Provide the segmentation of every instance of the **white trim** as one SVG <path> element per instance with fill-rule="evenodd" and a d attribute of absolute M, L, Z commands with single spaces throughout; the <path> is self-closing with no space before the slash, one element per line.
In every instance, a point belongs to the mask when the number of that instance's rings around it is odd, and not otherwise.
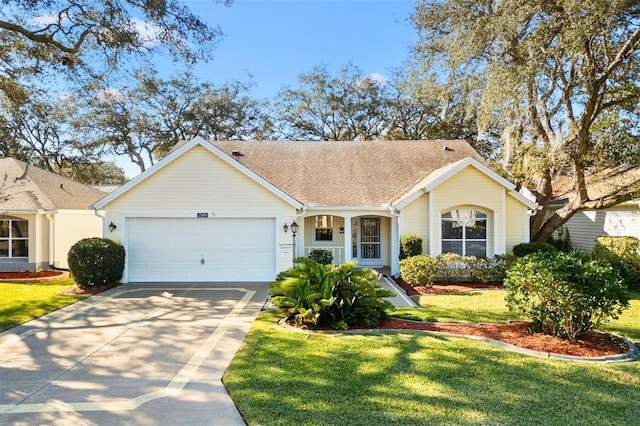
<path fill-rule="evenodd" d="M 260 185 L 297 209 L 302 208 L 303 204 L 276 187 L 248 168 L 241 163 L 231 158 L 218 148 L 212 144 L 197 136 L 168 155 L 151 167 L 125 184 L 96 202 L 92 207 L 97 209 L 101 209 L 130 190 L 170 164 L 176 159 L 198 145 L 203 147 L 232 167 L 244 174 Z"/>
<path fill-rule="evenodd" d="M 457 162 L 432 172 L 431 175 L 438 174 L 434 178 L 427 183 L 424 187 L 409 194 L 394 204 L 397 209 L 401 209 L 417 198 L 423 193 L 432 191 L 437 187 L 464 169 L 469 166 L 473 167 L 505 188 L 515 198 L 531 209 L 537 208 L 537 204 L 524 196 L 515 190 L 515 185 L 502 177 L 486 166 L 477 160 L 471 157 L 467 157 Z M 443 172 L 441 171 L 447 169 Z"/>
<path fill-rule="evenodd" d="M 274 272 L 277 275 L 280 263 L 280 251 L 281 241 L 278 235 L 281 230 L 282 216 L 280 213 L 231 213 L 219 214 L 205 218 L 197 218 L 195 215 L 188 212 L 122 212 L 120 215 L 120 236 L 119 241 L 128 253 L 128 219 L 143 219 L 147 218 L 154 219 L 193 219 L 205 221 L 215 219 L 268 219 L 274 221 L 274 256 L 273 260 Z M 129 266 L 128 259 L 125 258 L 125 264 L 121 281 L 123 283 L 129 283 Z"/>
<path fill-rule="evenodd" d="M 501 211 L 502 219 L 502 238 L 501 253 L 496 253 L 494 248 L 494 255 L 496 254 L 505 255 L 506 253 L 507 226 L 506 213 L 507 206 L 506 205 L 506 197 L 507 195 L 505 190 L 502 197 L 502 207 Z"/>
<path fill-rule="evenodd" d="M 327 206 L 309 205 L 307 211 L 363 211 L 376 212 L 375 215 L 379 215 L 378 211 L 386 211 L 389 209 L 389 205 L 373 206 Z"/>

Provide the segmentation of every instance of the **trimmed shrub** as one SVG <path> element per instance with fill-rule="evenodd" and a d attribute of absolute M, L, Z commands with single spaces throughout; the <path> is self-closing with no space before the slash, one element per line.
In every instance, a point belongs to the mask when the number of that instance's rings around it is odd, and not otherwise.
<path fill-rule="evenodd" d="M 307 257 L 321 264 L 325 265 L 332 264 L 333 260 L 333 256 L 330 250 L 322 249 L 314 249 L 309 252 Z"/>
<path fill-rule="evenodd" d="M 502 283 L 506 275 L 507 265 L 509 264 L 507 256 L 497 255 L 491 258 L 478 258 L 474 264 L 473 263 L 472 277 L 474 281 L 478 281 L 484 283 Z"/>
<path fill-rule="evenodd" d="M 547 242 L 531 242 L 527 243 L 523 243 L 513 246 L 513 254 L 517 257 L 523 257 L 529 254 L 536 253 L 551 253 L 556 252 L 559 250 L 551 244 Z"/>
<path fill-rule="evenodd" d="M 422 254 L 422 247 L 423 241 L 421 237 L 417 235 L 412 234 L 402 235 L 400 249 L 400 260 L 402 260 L 410 257 L 417 256 Z"/>
<path fill-rule="evenodd" d="M 452 283 L 457 282 L 467 282 L 472 281 L 472 276 L 475 264 L 478 259 L 474 256 L 465 256 L 454 253 L 444 253 L 438 257 L 440 264 L 440 268 L 437 273 L 436 280 L 442 282 L 448 282 Z"/>
<path fill-rule="evenodd" d="M 407 258 L 400 261 L 400 274 L 402 279 L 408 284 L 412 286 L 422 286 L 431 287 L 438 271 L 441 265 L 438 259 L 424 255 L 420 255 Z"/>
<path fill-rule="evenodd" d="M 627 289 L 617 271 L 607 262 L 592 258 L 584 253 L 576 252 L 567 253 L 556 252 L 554 253 L 536 253 L 517 259 L 509 269 L 504 283 L 507 294 L 505 298 L 508 308 L 515 313 L 531 318 L 535 330 L 573 340 L 610 318 L 616 319 L 629 304 Z"/>
<path fill-rule="evenodd" d="M 82 288 L 86 288 L 103 285 L 109 283 L 117 283 L 121 278 L 124 270 L 125 254 L 123 246 L 118 242 L 109 239 L 101 238 L 85 238 L 75 243 L 70 249 L 68 253 L 68 259 L 69 269 L 78 286 Z"/>
<path fill-rule="evenodd" d="M 632 289 L 640 289 L 640 257 L 638 254 L 638 248 L 640 244 L 638 238 L 629 236 L 601 236 L 596 239 L 596 243 L 594 247 L 593 254 L 596 258 L 608 261 L 618 270 L 628 287 Z"/>
<path fill-rule="evenodd" d="M 640 257 L 638 254 L 638 249 L 640 242 L 637 237 L 627 236 L 602 236 L 595 239 L 597 240 L 593 250 L 593 254 L 596 258 L 610 261 L 612 263 L 628 263 L 636 266 L 640 266 Z"/>
<path fill-rule="evenodd" d="M 339 266 L 323 265 L 311 259 L 302 257 L 294 259 L 296 266 L 278 274 L 275 281 L 270 284 L 269 294 L 273 297 L 272 302 L 284 316 L 286 321 L 300 327 L 316 328 L 327 326 L 344 330 L 355 324 L 363 324 L 369 327 L 378 327 L 379 319 L 387 316 L 386 310 L 393 310 L 393 304 L 382 298 L 395 296 L 393 292 L 384 289 L 377 283 L 378 275 L 369 268 L 355 269 L 356 262 L 348 262 Z"/>

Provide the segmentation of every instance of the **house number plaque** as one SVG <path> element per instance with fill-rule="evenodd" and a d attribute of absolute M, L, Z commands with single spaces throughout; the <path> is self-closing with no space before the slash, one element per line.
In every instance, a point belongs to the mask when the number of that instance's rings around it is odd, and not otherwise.
<path fill-rule="evenodd" d="M 206 212 L 199 212 L 201 213 L 197 213 L 197 218 L 208 218 L 209 214 Z"/>

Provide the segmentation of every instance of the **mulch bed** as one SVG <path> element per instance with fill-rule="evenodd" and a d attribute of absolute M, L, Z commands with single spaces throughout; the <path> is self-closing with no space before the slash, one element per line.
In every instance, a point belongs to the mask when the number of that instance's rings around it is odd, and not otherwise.
<path fill-rule="evenodd" d="M 118 283 L 110 283 L 99 286 L 96 286 L 85 289 L 75 286 L 68 288 L 61 292 L 62 294 L 67 295 L 94 295 L 118 286 L 121 285 Z"/>
<path fill-rule="evenodd" d="M 65 272 L 62 271 L 50 270 L 43 270 L 39 271 L 0 271 L 0 279 L 26 279 L 35 278 L 52 277 L 61 275 Z"/>
<path fill-rule="evenodd" d="M 584 357 L 595 357 L 621 354 L 627 352 L 629 348 L 623 340 L 616 336 L 596 331 L 590 331 L 574 342 L 541 333 L 531 333 L 530 328 L 530 322 L 522 321 L 515 321 L 505 324 L 443 324 L 432 322 L 417 322 L 391 318 L 381 320 L 380 329 L 397 329 L 418 330 L 446 332 L 455 334 L 479 336 L 498 340 L 524 348 L 543 352 Z M 412 287 L 400 279 L 395 281 L 409 296 L 420 295 L 439 295 L 482 290 L 503 289 L 502 285 L 498 284 L 470 283 L 436 283 L 431 287 Z"/>

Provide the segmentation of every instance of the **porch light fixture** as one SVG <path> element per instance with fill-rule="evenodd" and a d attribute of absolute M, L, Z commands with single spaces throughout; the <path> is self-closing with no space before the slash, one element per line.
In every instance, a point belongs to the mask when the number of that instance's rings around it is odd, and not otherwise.
<path fill-rule="evenodd" d="M 284 232 L 286 235 L 287 231 L 288 233 L 289 227 L 285 221 L 285 223 L 283 227 Z"/>
<path fill-rule="evenodd" d="M 116 225 L 111 221 L 108 226 L 109 231 L 112 232 L 116 229 L 117 229 L 117 225 Z"/>
<path fill-rule="evenodd" d="M 290 227 L 294 238 L 295 238 L 297 231 L 298 233 L 299 226 L 295 221 L 291 223 Z"/>

